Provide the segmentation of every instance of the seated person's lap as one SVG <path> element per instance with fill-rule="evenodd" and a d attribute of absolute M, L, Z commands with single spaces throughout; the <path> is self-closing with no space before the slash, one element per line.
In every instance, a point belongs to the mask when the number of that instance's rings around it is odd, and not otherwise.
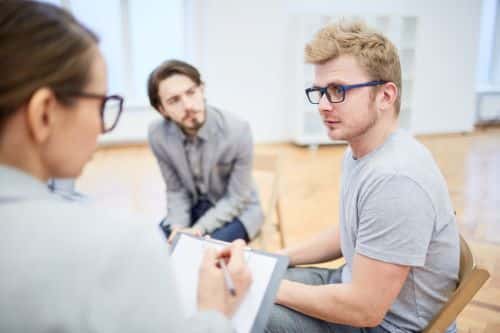
<path fill-rule="evenodd" d="M 224 226 L 213 231 L 210 235 L 212 238 L 224 241 L 229 242 L 233 241 L 237 239 L 242 239 L 246 241 L 244 242 L 249 242 L 249 238 L 244 226 L 238 218 L 234 218 L 232 221 L 224 225 Z"/>
<path fill-rule="evenodd" d="M 387 333 L 387 331 L 380 327 L 370 328 L 359 328 L 346 325 L 331 323 L 310 317 L 283 306 L 276 304 L 273 307 L 265 332 L 267 333 L 290 332 L 309 332 L 313 333 L 316 332 L 355 333 Z M 321 285 L 331 283 L 341 283 L 341 277 L 342 267 L 336 269 L 332 269 L 309 267 L 293 267 L 288 269 L 284 278 L 293 281 L 311 285 Z"/>
<path fill-rule="evenodd" d="M 249 238 L 244 226 L 240 220 L 236 216 L 234 219 L 226 224 L 210 233 L 211 237 L 219 240 L 229 242 L 233 241 L 237 239 L 242 239 L 248 242 Z M 202 198 L 192 207 L 191 212 L 191 226 L 193 226 L 209 209 L 213 207 L 209 200 Z"/>
<path fill-rule="evenodd" d="M 221 227 L 216 229 L 208 235 L 212 238 L 223 241 L 231 242 L 237 239 L 242 239 L 246 241 L 244 242 L 249 242 L 249 237 L 245 228 L 241 221 L 236 217 L 233 220 L 225 224 Z M 213 206 L 207 199 L 200 199 L 191 209 L 191 216 L 190 227 L 192 227 L 196 222 L 200 218 Z M 170 232 L 165 230 L 164 226 L 169 224 L 169 221 L 161 221 L 160 226 L 168 238 Z"/>

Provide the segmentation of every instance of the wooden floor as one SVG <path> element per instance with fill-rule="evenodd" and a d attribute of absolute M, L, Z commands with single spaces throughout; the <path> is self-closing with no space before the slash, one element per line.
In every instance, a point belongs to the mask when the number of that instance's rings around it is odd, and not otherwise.
<path fill-rule="evenodd" d="M 459 333 L 489 332 L 500 332 L 500 215 L 496 209 L 500 207 L 500 128 L 487 128 L 465 135 L 459 134 L 423 137 L 419 138 L 433 153 L 447 181 L 452 200 L 455 207 L 460 230 L 470 245 L 478 263 L 489 270 L 491 278 L 458 318 Z M 256 151 L 279 153 L 282 163 L 281 187 L 283 214 L 283 231 L 287 245 L 293 245 L 319 232 L 334 223 L 338 223 L 340 164 L 345 145 L 323 146 L 314 150 L 298 147 L 291 144 L 273 144 L 269 145 L 257 145 Z M 164 185 L 156 163 L 148 147 L 144 145 L 123 148 L 101 148 L 87 167 L 77 184 L 78 189 L 105 204 L 117 206 L 121 209 L 143 214 L 144 223 L 155 225 L 165 213 Z"/>

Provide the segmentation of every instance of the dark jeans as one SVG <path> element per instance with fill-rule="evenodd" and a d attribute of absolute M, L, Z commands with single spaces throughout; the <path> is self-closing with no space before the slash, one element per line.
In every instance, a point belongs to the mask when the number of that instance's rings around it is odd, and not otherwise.
<path fill-rule="evenodd" d="M 217 239 L 222 241 L 231 242 L 237 239 L 242 239 L 248 242 L 249 238 L 244 226 L 237 216 L 231 221 L 216 229 L 209 234 L 211 238 Z M 209 209 L 213 207 L 212 203 L 207 199 L 201 199 L 191 208 L 190 217 L 190 227 L 194 225 L 198 219 L 204 215 Z M 168 239 L 170 233 L 170 229 L 166 226 L 170 225 L 168 221 L 163 220 L 160 224 L 161 229 L 162 229 Z"/>

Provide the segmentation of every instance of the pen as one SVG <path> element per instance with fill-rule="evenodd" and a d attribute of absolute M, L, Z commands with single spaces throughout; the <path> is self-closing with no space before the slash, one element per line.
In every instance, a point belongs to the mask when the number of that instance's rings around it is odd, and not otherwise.
<path fill-rule="evenodd" d="M 223 272 L 225 283 L 229 291 L 232 296 L 236 296 L 236 291 L 231 277 L 227 269 L 224 259 L 219 259 L 219 261 L 218 262 Z"/>

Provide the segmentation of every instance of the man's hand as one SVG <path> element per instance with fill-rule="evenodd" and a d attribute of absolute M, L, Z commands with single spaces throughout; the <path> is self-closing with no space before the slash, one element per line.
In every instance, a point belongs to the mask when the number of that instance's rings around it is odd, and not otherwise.
<path fill-rule="evenodd" d="M 168 242 L 170 245 L 178 232 L 182 232 L 194 235 L 200 237 L 204 234 L 199 229 L 195 228 L 183 228 L 182 226 L 178 225 L 172 225 L 171 229 L 171 233 L 168 239 Z"/>
<path fill-rule="evenodd" d="M 215 310 L 220 312 L 228 317 L 232 316 L 238 307 L 249 288 L 252 280 L 250 271 L 245 260 L 244 253 L 245 243 L 241 240 L 236 240 L 229 246 L 217 253 L 215 249 L 209 248 L 206 251 L 200 268 L 199 277 L 198 292 L 197 297 L 199 310 Z M 235 287 L 236 295 L 231 295 L 228 288 L 225 284 L 224 275 L 222 269 L 217 263 L 221 259 L 226 262 L 227 268 Z"/>

